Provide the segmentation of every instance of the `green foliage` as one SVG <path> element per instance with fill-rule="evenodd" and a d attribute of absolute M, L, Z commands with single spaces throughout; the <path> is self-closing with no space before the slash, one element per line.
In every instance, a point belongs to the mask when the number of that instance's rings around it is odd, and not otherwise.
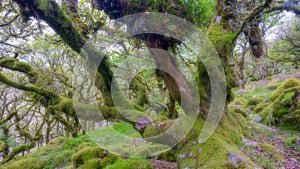
<path fill-rule="evenodd" d="M 169 0 L 165 1 L 157 0 L 149 0 L 145 2 L 144 1 L 136 0 L 125 0 L 130 4 L 128 10 L 126 14 L 130 14 L 138 12 L 140 12 L 141 8 L 146 10 L 144 11 L 149 12 L 164 12 L 181 17 L 186 19 L 195 25 L 204 28 L 207 26 L 213 14 L 215 3 L 215 1 L 207 0 L 203 0 L 199 1 L 195 0 L 184 1 L 186 0 L 173 1 Z"/>

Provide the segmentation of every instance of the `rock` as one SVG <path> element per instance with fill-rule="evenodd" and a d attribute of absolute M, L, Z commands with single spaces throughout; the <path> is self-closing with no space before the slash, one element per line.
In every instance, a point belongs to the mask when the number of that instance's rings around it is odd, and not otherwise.
<path fill-rule="evenodd" d="M 234 166 L 232 167 L 237 168 L 241 167 L 240 165 L 246 164 L 246 160 L 245 159 L 240 157 L 240 156 L 235 153 L 231 151 L 229 153 L 228 161 L 227 161 L 229 166 Z"/>
<path fill-rule="evenodd" d="M 256 115 L 258 116 L 253 117 L 253 121 L 257 122 L 261 122 L 262 121 L 262 117 L 260 115 Z"/>
<path fill-rule="evenodd" d="M 178 158 L 182 159 L 186 158 L 186 154 L 185 153 L 178 156 L 180 157 Z"/>
<path fill-rule="evenodd" d="M 299 147 L 300 145 L 300 138 L 297 138 L 296 141 L 296 143 Z"/>

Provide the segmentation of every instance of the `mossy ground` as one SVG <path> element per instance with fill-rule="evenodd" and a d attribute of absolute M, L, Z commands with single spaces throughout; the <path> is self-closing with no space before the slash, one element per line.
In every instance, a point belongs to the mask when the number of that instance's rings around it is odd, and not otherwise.
<path fill-rule="evenodd" d="M 295 140 L 300 140 L 299 126 L 300 122 L 299 109 L 299 87 L 300 83 L 299 79 L 291 78 L 284 80 L 271 79 L 266 86 L 265 81 L 248 84 L 244 90 L 231 105 L 236 109 L 238 108 L 247 112 L 251 119 L 248 123 L 248 136 L 244 135 L 242 150 L 256 165 L 265 168 L 275 169 L 278 168 L 283 168 L 300 167 L 300 163 L 290 159 L 300 160 L 299 145 L 297 145 Z M 243 100 L 242 104 L 239 100 Z"/>
<path fill-rule="evenodd" d="M 151 169 L 153 168 L 152 164 L 145 159 L 132 159 L 124 160 L 120 157 L 107 152 L 107 151 L 99 147 L 91 140 L 89 136 L 85 135 L 75 138 L 70 138 L 60 137 L 53 140 L 47 145 L 40 148 L 29 153 L 22 157 L 19 157 L 11 161 L 0 166 L 0 169 L 51 169 L 58 168 L 73 169 L 77 168 L 84 169 L 95 169 L 99 168 L 101 169 L 110 166 L 107 168 L 116 168 L 124 166 L 126 169 L 130 166 L 136 167 L 140 169 Z M 121 123 L 113 127 L 121 133 L 124 133 L 132 135 L 139 135 L 138 132 L 133 130 L 133 127 L 126 123 Z"/>

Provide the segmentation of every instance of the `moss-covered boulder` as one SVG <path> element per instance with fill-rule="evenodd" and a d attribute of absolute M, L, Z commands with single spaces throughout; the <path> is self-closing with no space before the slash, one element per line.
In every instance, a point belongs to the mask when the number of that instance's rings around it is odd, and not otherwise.
<path fill-rule="evenodd" d="M 119 157 L 108 152 L 100 147 L 92 147 L 88 144 L 87 143 L 83 143 L 77 148 L 79 149 L 78 152 L 72 155 L 72 163 L 75 168 L 81 167 L 84 168 L 102 168 L 109 164 L 113 163 L 115 160 L 120 159 Z"/>
<path fill-rule="evenodd" d="M 21 159 L 12 163 L 10 164 L 12 165 L 6 166 L 0 166 L 0 169 L 44 169 L 44 168 L 46 165 L 46 161 L 40 161 L 35 158 L 24 158 L 26 159 Z"/>

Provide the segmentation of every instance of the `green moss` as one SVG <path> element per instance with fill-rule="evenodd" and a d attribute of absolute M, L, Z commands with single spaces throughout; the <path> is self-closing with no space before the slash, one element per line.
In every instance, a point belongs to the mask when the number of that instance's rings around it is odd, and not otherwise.
<path fill-rule="evenodd" d="M 48 0 L 40 0 L 38 4 L 38 8 L 43 11 L 44 11 L 45 15 L 48 15 L 49 5 L 49 4 Z"/>
<path fill-rule="evenodd" d="M 288 146 L 289 146 L 296 143 L 297 138 L 300 138 L 296 136 L 291 136 L 293 137 L 289 137 L 284 140 L 285 145 Z"/>
<path fill-rule="evenodd" d="M 82 166 L 82 169 L 102 169 L 106 166 L 112 164 L 117 160 L 119 160 L 121 159 L 116 156 L 111 156 L 107 157 L 94 159 L 90 159 L 87 163 Z"/>
<path fill-rule="evenodd" d="M 66 113 L 70 115 L 74 115 L 75 111 L 74 109 L 73 100 L 69 98 L 61 98 L 60 102 L 59 100 L 58 109 L 60 111 Z"/>
<path fill-rule="evenodd" d="M 293 79 L 289 79 L 284 82 L 273 92 L 269 98 L 255 108 L 254 113 L 259 113 L 261 116 L 264 122 L 269 125 L 273 124 L 278 125 L 283 125 L 281 124 L 293 126 L 295 129 L 300 128 L 299 121 L 300 123 L 300 116 L 299 111 L 297 111 L 298 104 L 294 98 L 295 98 L 295 94 L 300 91 L 300 81 L 296 79 L 292 78 Z"/>
<path fill-rule="evenodd" d="M 49 169 L 56 168 L 60 168 L 69 164 L 71 164 L 71 162 L 70 158 L 76 151 L 71 149 L 69 150 L 63 150 L 58 153 L 53 157 L 50 156 L 51 160 L 47 161 L 47 162 L 43 169 Z"/>
<path fill-rule="evenodd" d="M 248 101 L 244 98 L 241 97 L 236 99 L 232 102 L 236 105 L 245 105 L 247 102 Z"/>
<path fill-rule="evenodd" d="M 221 24 L 214 23 L 210 25 L 208 30 L 207 33 L 208 37 L 212 44 L 216 49 L 221 57 L 225 57 L 233 48 L 233 42 L 235 38 L 235 34 L 232 32 L 228 32 L 228 30 L 224 28 Z M 232 74 L 227 72 L 230 72 L 226 70 L 227 69 L 225 66 L 225 69 L 226 75 L 228 75 Z M 234 77 L 230 77 L 232 80 L 233 78 Z M 231 71 L 231 70 L 229 67 L 228 69 Z M 225 77 L 228 79 L 229 77 Z M 233 80 L 229 81 L 232 82 Z"/>
<path fill-rule="evenodd" d="M 30 81 L 30 82 L 35 83 L 37 79 L 38 75 L 34 70 L 30 64 L 23 62 L 20 61 L 14 58 L 3 58 L 1 59 L 0 60 L 0 66 L 13 70 L 14 70 L 25 73 L 28 77 Z"/>
<path fill-rule="evenodd" d="M 85 165 L 80 168 L 84 169 L 102 169 L 103 167 L 101 164 L 101 159 L 92 159 L 88 161 Z"/>
<path fill-rule="evenodd" d="M 270 144 L 264 143 L 260 143 L 259 146 L 264 149 L 268 152 L 268 154 L 272 155 L 275 159 L 279 161 L 279 160 L 283 160 L 284 158 L 283 154 L 278 151 L 278 148 Z"/>
<path fill-rule="evenodd" d="M 25 155 L 24 157 L 16 158 L 16 160 L 12 160 L 2 165 L 3 169 L 12 168 L 17 168 L 17 166 L 23 166 L 19 168 L 21 169 L 26 168 L 36 168 L 40 167 L 44 169 L 63 168 L 64 166 L 68 166 L 72 164 L 71 157 L 72 155 L 76 153 L 77 150 L 79 145 L 83 143 L 90 144 L 92 148 L 92 146 L 96 146 L 95 143 L 90 140 L 88 136 L 84 135 L 76 138 L 73 138 L 59 137 L 50 141 L 48 145 L 44 146 Z M 31 159 L 34 162 L 30 162 Z"/>
<path fill-rule="evenodd" d="M 147 148 L 144 148 L 136 152 L 133 156 L 136 157 L 147 157 L 151 156 L 151 150 Z"/>
<path fill-rule="evenodd" d="M 143 133 L 143 137 L 145 138 L 152 137 L 158 135 L 163 132 L 163 130 L 155 126 L 147 126 L 144 131 Z"/>
<path fill-rule="evenodd" d="M 163 115 L 159 116 L 152 121 L 155 123 L 157 123 L 169 120 L 167 113 L 169 112 L 164 112 Z"/>
<path fill-rule="evenodd" d="M 270 97 L 271 100 L 273 101 L 277 99 L 284 91 L 290 88 L 291 88 L 295 87 L 300 86 L 300 81 L 294 78 L 292 78 L 287 80 L 277 88 Z"/>
<path fill-rule="evenodd" d="M 294 129 L 300 131 L 300 112 L 295 111 L 297 112 L 292 114 L 290 113 L 282 116 L 282 117 L 279 122 L 280 125 L 285 125 L 290 126 L 291 129 Z"/>
<path fill-rule="evenodd" d="M 248 117 L 248 113 L 244 110 L 240 108 L 240 109 L 236 107 L 233 107 L 229 110 L 233 113 L 238 113 L 244 116 L 244 117 Z"/>
<path fill-rule="evenodd" d="M 154 168 L 150 162 L 148 160 L 144 159 L 129 159 L 125 160 L 121 160 L 117 161 L 113 164 L 112 165 L 108 165 L 108 166 L 104 168 L 107 169 L 152 169 Z"/>
<path fill-rule="evenodd" d="M 158 159 L 162 159 L 170 162 L 175 162 L 176 160 L 176 149 L 173 149 L 169 150 L 165 152 L 158 155 Z"/>
<path fill-rule="evenodd" d="M 78 146 L 78 150 L 81 150 L 88 147 L 92 147 L 91 143 L 83 142 L 85 143 L 83 143 Z"/>
<path fill-rule="evenodd" d="M 90 159 L 97 158 L 102 158 L 106 156 L 107 154 L 107 152 L 100 147 L 88 147 L 78 151 L 76 154 L 72 155 L 72 162 L 74 167 L 79 167 L 79 166 L 87 163 Z"/>
<path fill-rule="evenodd" d="M 114 125 L 113 124 L 113 129 L 114 129 L 118 132 L 124 135 L 127 135 L 133 137 L 141 137 L 139 133 L 134 127 L 134 126 L 128 123 L 118 123 Z"/>
<path fill-rule="evenodd" d="M 26 159 L 22 159 L 15 162 L 8 166 L 10 167 L 7 168 L 12 169 L 43 169 L 45 165 L 46 162 L 44 161 L 40 161 L 34 158 L 28 158 Z"/>
<path fill-rule="evenodd" d="M 4 149 L 5 145 L 5 142 L 1 141 L 0 142 L 0 152 Z"/>
<path fill-rule="evenodd" d="M 270 104 L 268 103 L 263 102 L 259 104 L 254 108 L 253 112 L 254 114 L 258 114 L 265 108 Z"/>
<path fill-rule="evenodd" d="M 270 83 L 267 85 L 267 89 L 271 90 L 275 90 L 282 84 L 275 83 Z"/>
<path fill-rule="evenodd" d="M 250 105 L 252 106 L 248 106 L 247 108 L 252 111 L 255 110 L 256 106 L 254 105 Z"/>
<path fill-rule="evenodd" d="M 247 103 L 247 106 L 251 106 L 254 105 L 255 106 L 263 102 L 264 99 L 260 96 L 257 96 L 250 98 Z"/>
<path fill-rule="evenodd" d="M 276 117 L 281 117 L 281 116 L 289 113 L 289 109 L 291 109 L 286 107 L 282 107 L 277 110 L 274 110 L 273 115 Z"/>
<path fill-rule="evenodd" d="M 155 120 L 155 126 L 148 126 L 145 128 L 143 133 L 143 137 L 147 138 L 148 137 L 152 137 L 158 135 L 166 130 L 171 127 L 174 121 L 175 120 L 168 120 L 160 122 L 157 121 L 159 120 Z"/>
<path fill-rule="evenodd" d="M 273 153 L 277 151 L 277 147 L 274 146 L 270 144 L 264 143 L 260 143 L 259 146 L 264 149 L 266 149 L 269 153 Z"/>

